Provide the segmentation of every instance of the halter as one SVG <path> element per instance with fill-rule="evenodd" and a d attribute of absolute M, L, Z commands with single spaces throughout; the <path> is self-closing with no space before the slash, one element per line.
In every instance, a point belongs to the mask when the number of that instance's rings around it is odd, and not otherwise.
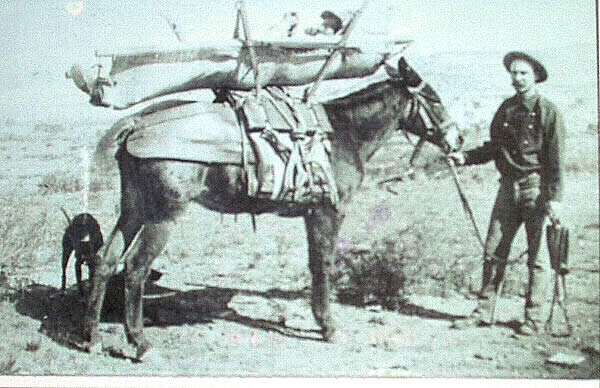
<path fill-rule="evenodd" d="M 405 117 L 401 130 L 408 141 L 414 148 L 409 161 L 409 168 L 405 173 L 383 179 L 378 184 L 382 187 L 385 183 L 397 180 L 403 180 L 405 176 L 412 177 L 414 164 L 422 149 L 426 141 L 434 141 L 441 137 L 445 134 L 447 129 L 456 124 L 454 121 L 446 119 L 435 113 L 428 100 L 430 100 L 424 92 L 427 83 L 421 80 L 418 85 L 414 87 L 404 84 L 403 86 L 409 95 L 409 99 L 404 109 L 409 112 Z M 425 128 L 425 132 L 419 136 L 419 139 L 415 145 L 407 134 L 411 131 L 407 129 L 413 127 L 414 122 L 420 118 Z M 389 188 L 386 184 L 386 190 L 395 193 Z"/>
<path fill-rule="evenodd" d="M 409 102 L 407 103 L 408 111 L 409 112 L 405 121 L 406 125 L 402 127 L 405 136 L 408 140 L 408 131 L 407 127 L 412 127 L 408 124 L 417 120 L 418 115 L 425 126 L 425 131 L 419 138 L 410 160 L 410 167 L 412 168 L 416 159 L 420 152 L 425 141 L 433 141 L 445 134 L 447 129 L 456 124 L 454 121 L 442 118 L 434 112 L 423 90 L 428 84 L 422 80 L 417 87 L 413 87 L 406 85 L 406 89 L 409 95 Z"/>

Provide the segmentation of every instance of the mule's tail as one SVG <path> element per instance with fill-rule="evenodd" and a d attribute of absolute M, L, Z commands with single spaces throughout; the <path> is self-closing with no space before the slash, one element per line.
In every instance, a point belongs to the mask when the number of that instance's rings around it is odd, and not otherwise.
<path fill-rule="evenodd" d="M 61 207 L 60 209 L 64 215 L 67 220 L 68 224 L 71 224 L 71 220 L 68 214 L 64 208 L 65 207 Z"/>
<path fill-rule="evenodd" d="M 99 141 L 94 152 L 92 169 L 94 173 L 102 175 L 110 175 L 111 171 L 116 170 L 117 164 L 115 158 L 115 153 L 119 147 L 126 138 L 128 134 L 135 126 L 135 120 L 131 117 L 124 117 L 116 123 L 107 131 L 104 134 Z"/>

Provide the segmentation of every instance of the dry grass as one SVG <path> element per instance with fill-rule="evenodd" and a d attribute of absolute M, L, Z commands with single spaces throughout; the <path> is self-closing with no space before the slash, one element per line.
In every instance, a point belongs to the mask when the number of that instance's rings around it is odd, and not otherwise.
<path fill-rule="evenodd" d="M 20 370 L 17 368 L 15 368 L 16 361 L 16 357 L 13 353 L 6 354 L 2 351 L 3 355 L 1 359 L 0 357 L 0 375 L 11 375 L 15 374 Z"/>
<path fill-rule="evenodd" d="M 35 272 L 39 254 L 49 247 L 53 231 L 49 224 L 48 210 L 40 206 L 32 206 L 24 213 L 23 208 L 23 203 L 10 199 L 2 199 L 0 203 L 0 215 L 3 221 L 0 225 L 0 263 L 0 292 L 5 294 L 10 290 L 21 290 L 31 282 L 31 274 Z"/>
<path fill-rule="evenodd" d="M 40 190 L 43 195 L 61 193 L 71 193 L 81 191 L 85 188 L 81 180 L 81 179 L 73 177 L 69 175 L 59 173 L 55 173 L 44 176 L 38 186 Z"/>
<path fill-rule="evenodd" d="M 73 193 L 83 191 L 85 188 L 84 184 L 80 178 L 71 175 L 67 173 L 57 172 L 56 173 L 48 174 L 44 176 L 38 185 L 39 190 L 42 195 Z M 94 176 L 89 189 L 91 193 L 97 193 L 103 191 L 116 189 L 114 180 Z"/>

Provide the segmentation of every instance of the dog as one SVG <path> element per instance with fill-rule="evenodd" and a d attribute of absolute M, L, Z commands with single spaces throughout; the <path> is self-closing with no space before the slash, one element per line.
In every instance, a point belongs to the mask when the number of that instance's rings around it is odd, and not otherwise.
<path fill-rule="evenodd" d="M 88 267 L 89 277 L 91 280 L 95 271 L 95 263 L 97 254 L 104 242 L 100 226 L 96 219 L 90 213 L 80 213 L 71 220 L 64 208 L 61 209 L 67 220 L 68 224 L 63 236 L 62 243 L 62 291 L 64 292 L 66 288 L 66 273 L 68 262 L 73 251 L 76 259 L 75 265 L 77 284 L 80 294 L 84 295 L 82 280 L 82 266 L 85 262 Z"/>

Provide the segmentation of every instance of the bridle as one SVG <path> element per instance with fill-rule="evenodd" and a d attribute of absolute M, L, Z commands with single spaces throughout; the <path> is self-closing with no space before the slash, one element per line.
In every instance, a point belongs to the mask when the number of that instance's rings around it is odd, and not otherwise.
<path fill-rule="evenodd" d="M 439 141 L 445 134 L 449 128 L 456 125 L 454 121 L 441 117 L 435 113 L 427 98 L 422 91 L 428 85 L 422 80 L 419 85 L 415 87 L 407 85 L 404 86 L 408 94 L 409 98 L 405 108 L 408 112 L 401 128 L 405 136 L 414 149 L 409 162 L 410 168 L 414 167 L 414 163 L 426 141 L 438 143 L 446 154 L 449 150 L 449 145 Z M 409 130 L 419 117 L 423 123 L 425 128 L 425 132 L 419 136 L 419 139 L 415 145 L 408 135 Z"/>
<path fill-rule="evenodd" d="M 442 104 L 439 100 L 435 101 L 423 91 L 427 88 L 430 88 L 426 82 L 422 80 L 415 86 L 410 86 L 401 79 L 397 79 L 399 86 L 405 90 L 408 97 L 408 100 L 403 108 L 406 113 L 400 121 L 398 126 L 407 140 L 414 148 L 409 161 L 409 166 L 407 170 L 400 174 L 385 178 L 377 183 L 379 186 L 395 194 L 393 190 L 385 184 L 394 181 L 403 180 L 407 177 L 412 178 L 414 175 L 414 165 L 425 143 L 429 141 L 439 146 L 447 154 L 450 150 L 450 146 L 441 140 L 449 128 L 457 125 L 454 121 L 440 115 L 433 110 L 432 103 Z M 413 141 L 409 136 L 410 131 L 409 128 L 413 128 L 418 118 L 422 121 L 425 131 L 421 134 L 414 134 L 420 137 L 416 144 Z"/>

